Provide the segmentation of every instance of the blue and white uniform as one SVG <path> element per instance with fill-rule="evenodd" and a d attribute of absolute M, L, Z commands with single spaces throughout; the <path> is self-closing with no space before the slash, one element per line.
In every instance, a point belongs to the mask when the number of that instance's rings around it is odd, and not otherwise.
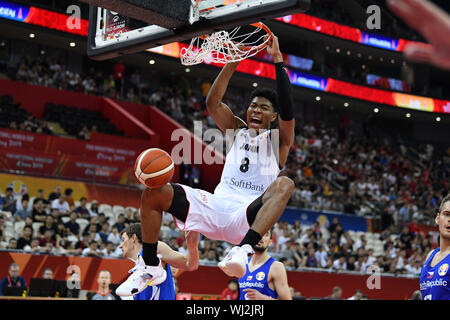
<path fill-rule="evenodd" d="M 268 276 L 271 265 L 276 261 L 273 257 L 270 257 L 263 265 L 256 269 L 251 273 L 249 269 L 249 264 L 247 264 L 246 269 L 246 274 L 238 280 L 239 284 L 240 296 L 239 300 L 247 300 L 246 297 L 247 292 L 242 291 L 245 289 L 254 289 L 265 295 L 275 299 L 279 299 L 277 293 L 269 287 L 268 280 Z"/>
<path fill-rule="evenodd" d="M 164 282 L 156 286 L 148 286 L 145 290 L 140 293 L 133 296 L 133 300 L 175 300 L 175 287 L 172 274 L 170 265 L 166 263 L 165 269 L 167 273 L 167 277 Z M 140 257 L 142 254 L 142 249 L 139 255 Z"/>
<path fill-rule="evenodd" d="M 422 296 L 422 300 L 450 300 L 450 273 L 449 269 L 450 263 L 450 254 L 448 255 L 437 264 L 433 267 L 429 266 L 434 257 L 440 250 L 439 246 L 438 248 L 434 250 L 430 256 L 426 261 L 422 269 L 420 280 L 420 289 Z"/>

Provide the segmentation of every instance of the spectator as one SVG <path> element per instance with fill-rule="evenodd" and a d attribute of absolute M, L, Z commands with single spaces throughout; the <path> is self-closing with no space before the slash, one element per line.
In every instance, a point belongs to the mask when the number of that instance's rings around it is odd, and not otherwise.
<path fill-rule="evenodd" d="M 45 194 L 43 189 L 39 189 L 37 192 L 37 195 L 34 200 L 32 204 L 34 207 L 34 204 L 38 201 L 42 201 L 43 203 L 48 202 L 46 198 L 45 199 Z"/>
<path fill-rule="evenodd" d="M 200 260 L 199 263 L 205 265 L 217 265 L 218 261 L 217 257 L 216 250 L 212 249 L 209 249 L 207 253 L 207 254 L 206 258 Z"/>
<path fill-rule="evenodd" d="M 98 232 L 99 235 L 102 243 L 106 243 L 109 241 L 107 240 L 110 233 L 110 226 L 108 222 L 104 222 L 102 225 L 100 232 Z M 113 244 L 114 246 L 114 243 Z"/>
<path fill-rule="evenodd" d="M 85 232 L 86 233 L 83 233 L 80 240 L 76 242 L 74 248 L 80 250 L 80 252 L 86 248 L 90 247 L 89 246 L 89 233 Z"/>
<path fill-rule="evenodd" d="M 86 207 L 87 203 L 87 198 L 85 197 L 81 197 L 80 200 L 80 204 L 75 210 L 78 214 L 80 218 L 83 218 L 88 219 L 92 216 L 93 216 L 88 208 Z"/>
<path fill-rule="evenodd" d="M 10 238 L 7 249 L 12 250 L 17 250 L 17 239 L 15 238 Z"/>
<path fill-rule="evenodd" d="M 22 250 L 27 245 L 31 245 L 31 242 L 33 233 L 33 229 L 29 226 L 26 226 L 23 228 L 22 235 L 17 241 L 17 249 Z"/>
<path fill-rule="evenodd" d="M 23 252 L 29 252 L 33 253 L 41 251 L 41 247 L 39 245 L 40 239 L 36 237 L 34 237 L 33 239 L 32 237 L 31 243 L 30 245 L 26 245 L 23 250 L 25 251 Z"/>
<path fill-rule="evenodd" d="M 3 278 L 0 282 L 0 296 L 4 296 L 7 290 L 5 289 L 10 288 L 22 288 L 26 291 L 27 287 L 25 279 L 19 274 L 20 270 L 19 265 L 16 263 L 11 263 L 8 270 L 9 274 L 9 275 Z"/>
<path fill-rule="evenodd" d="M 56 247 L 60 249 L 66 247 L 68 241 L 68 237 L 70 234 L 67 230 L 64 223 L 61 221 L 56 224 L 56 234 L 55 232 L 56 240 Z"/>
<path fill-rule="evenodd" d="M 32 213 L 32 216 L 33 222 L 44 222 L 46 219 L 47 214 L 45 212 L 43 203 L 41 200 L 37 200 L 39 201 L 34 202 Z"/>
<path fill-rule="evenodd" d="M 405 269 L 408 273 L 416 276 L 420 276 L 422 267 L 419 261 L 413 260 L 414 261 L 410 261 L 405 267 Z"/>
<path fill-rule="evenodd" d="M 411 247 L 411 243 L 414 237 L 414 236 L 410 231 L 408 226 L 404 226 L 406 227 L 403 227 L 402 232 L 400 236 L 400 240 L 406 245 L 406 249 L 410 249 Z"/>
<path fill-rule="evenodd" d="M 98 246 L 98 242 L 94 240 L 91 240 L 89 243 L 89 247 L 86 248 L 82 250 L 82 254 L 83 256 L 96 257 L 100 257 L 102 256 L 102 252 L 99 250 Z"/>
<path fill-rule="evenodd" d="M 101 238 L 98 232 L 97 231 L 97 225 L 96 223 L 92 223 L 90 224 L 89 224 L 87 232 L 88 232 L 91 240 L 95 240 L 97 243 L 101 243 Z"/>
<path fill-rule="evenodd" d="M 112 229 L 111 233 L 109 234 L 107 238 L 107 242 L 111 242 L 115 245 L 117 246 L 119 245 L 121 240 L 119 230 L 117 227 L 118 226 L 113 226 Z"/>
<path fill-rule="evenodd" d="M 56 186 L 53 192 L 51 193 L 50 194 L 48 199 L 49 203 L 51 203 L 56 199 L 60 198 L 62 190 L 61 186 Z"/>
<path fill-rule="evenodd" d="M 77 137 L 80 139 L 86 140 L 90 140 L 91 136 L 90 132 L 87 126 L 85 125 L 84 125 L 79 133 Z"/>
<path fill-rule="evenodd" d="M 133 209 L 129 208 L 126 208 L 125 211 L 125 223 L 127 224 L 136 223 L 134 216 L 134 213 Z"/>
<path fill-rule="evenodd" d="M 315 256 L 315 251 L 312 247 L 308 250 L 308 254 L 304 257 L 302 265 L 302 267 L 313 267 L 315 268 L 319 266 L 318 263 L 318 261 Z"/>
<path fill-rule="evenodd" d="M 46 247 L 50 250 L 52 250 L 56 245 L 56 241 L 54 237 L 54 232 L 53 234 L 52 229 L 46 229 L 43 234 L 39 241 L 39 246 L 42 247 Z M 51 247 L 47 246 L 48 243 L 50 243 Z"/>
<path fill-rule="evenodd" d="M 66 227 L 68 233 L 76 237 L 79 237 L 80 235 L 80 226 L 76 221 L 78 214 L 74 211 L 73 210 L 70 214 L 70 220 L 65 223 L 65 227 Z"/>
<path fill-rule="evenodd" d="M 61 223 L 63 222 L 62 219 L 61 215 L 58 209 L 56 208 L 54 208 L 50 210 L 50 216 L 52 216 L 54 220 L 55 224 L 62 222 Z"/>
<path fill-rule="evenodd" d="M 110 219 L 108 217 L 107 219 L 104 213 L 100 213 L 99 215 L 98 213 L 98 217 L 96 217 L 97 228 L 97 232 L 100 232 L 102 228 L 102 225 Z"/>
<path fill-rule="evenodd" d="M 62 194 L 60 194 L 60 196 L 56 199 L 54 199 L 51 203 L 51 209 L 58 209 L 59 213 L 63 216 L 71 214 L 70 213 L 70 208 L 68 203 L 66 200 L 66 196 Z"/>
<path fill-rule="evenodd" d="M 100 214 L 99 209 L 98 202 L 97 200 L 93 200 L 91 203 L 91 205 L 90 212 L 89 212 L 91 216 L 98 216 Z"/>
<path fill-rule="evenodd" d="M 105 248 L 102 251 L 103 256 L 107 257 L 116 258 L 120 257 L 120 255 L 117 251 L 115 245 L 111 242 L 106 242 Z"/>
<path fill-rule="evenodd" d="M 38 232 L 38 236 L 39 238 L 43 238 L 44 235 L 47 230 L 48 230 L 51 232 L 51 236 L 54 240 L 55 239 L 56 231 L 56 224 L 54 221 L 54 220 L 53 216 L 49 215 L 46 217 L 45 224 L 39 228 Z"/>
<path fill-rule="evenodd" d="M 65 196 L 65 200 L 66 200 L 69 206 L 70 210 L 72 210 L 76 207 L 75 206 L 74 200 L 72 195 L 73 193 L 73 189 L 69 188 L 66 188 L 64 192 Z"/>
<path fill-rule="evenodd" d="M 220 299 L 223 300 L 239 300 L 239 285 L 237 280 L 235 279 L 230 279 L 228 282 L 227 288 L 226 288 L 222 291 Z"/>
<path fill-rule="evenodd" d="M 117 219 L 117 222 L 113 225 L 113 229 L 115 227 L 118 229 L 119 233 L 124 229 L 127 225 L 125 221 L 125 217 L 123 213 L 119 214 L 119 215 Z"/>
<path fill-rule="evenodd" d="M 334 261 L 333 266 L 334 269 L 338 272 L 347 270 L 347 264 L 345 256 L 342 256 L 340 257 Z"/>
<path fill-rule="evenodd" d="M 329 225 L 328 230 L 331 235 L 335 230 L 337 226 L 339 223 L 339 219 L 336 217 L 334 217 L 331 224 Z"/>
<path fill-rule="evenodd" d="M 334 288 L 333 286 L 332 292 L 330 296 L 325 297 L 326 300 L 341 300 L 342 294 L 342 290 L 339 286 L 335 286 Z"/>
<path fill-rule="evenodd" d="M 29 200 L 27 199 L 22 199 L 21 202 L 21 208 L 17 210 L 14 214 L 15 221 L 25 221 L 26 217 L 28 216 L 32 217 L 32 213 L 30 209 L 29 208 Z"/>
<path fill-rule="evenodd" d="M 11 213 L 14 214 L 16 210 L 16 200 L 13 193 L 13 188 L 7 186 L 5 196 L 0 198 L 0 210 L 6 211 Z"/>
<path fill-rule="evenodd" d="M 48 267 L 44 269 L 42 276 L 43 279 L 51 279 L 49 280 L 53 279 L 53 270 L 50 268 Z"/>
<path fill-rule="evenodd" d="M 98 287 L 97 291 L 93 294 L 89 294 L 87 298 L 89 299 L 87 300 L 120 300 L 120 298 L 114 294 L 110 288 L 111 279 L 111 275 L 109 271 L 105 270 L 103 270 L 99 272 L 97 280 L 98 286 Z"/>

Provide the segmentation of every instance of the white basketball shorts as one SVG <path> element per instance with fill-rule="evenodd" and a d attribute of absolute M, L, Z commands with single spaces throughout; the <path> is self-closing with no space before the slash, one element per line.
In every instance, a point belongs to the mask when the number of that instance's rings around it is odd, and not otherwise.
<path fill-rule="evenodd" d="M 175 183 L 171 183 L 174 189 L 174 198 L 168 212 L 172 214 L 178 228 L 185 231 L 196 231 L 213 240 L 221 240 L 229 242 L 233 244 L 239 244 L 250 228 L 248 216 L 253 222 L 257 212 L 262 205 L 262 196 L 257 198 L 250 196 L 247 202 L 243 202 L 242 197 L 237 198 L 230 194 L 229 196 L 216 195 L 206 191 Z M 180 216 L 186 217 L 184 222 L 179 219 Z"/>

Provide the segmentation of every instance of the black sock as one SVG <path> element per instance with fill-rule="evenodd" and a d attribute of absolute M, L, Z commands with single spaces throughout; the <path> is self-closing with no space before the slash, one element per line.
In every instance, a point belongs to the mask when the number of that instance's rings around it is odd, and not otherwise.
<path fill-rule="evenodd" d="M 239 245 L 240 246 L 247 244 L 248 244 L 252 247 L 258 244 L 262 237 L 260 234 L 255 231 L 251 229 L 250 228 L 244 238 Z"/>
<path fill-rule="evenodd" d="M 153 266 L 157 266 L 159 263 L 159 259 L 157 256 L 157 247 L 158 243 L 143 243 L 142 257 L 146 265 Z"/>

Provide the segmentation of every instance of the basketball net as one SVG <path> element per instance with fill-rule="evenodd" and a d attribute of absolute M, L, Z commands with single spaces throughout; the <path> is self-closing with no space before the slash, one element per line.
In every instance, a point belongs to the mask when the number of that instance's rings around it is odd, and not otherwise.
<path fill-rule="evenodd" d="M 248 32 L 242 32 L 241 27 L 235 27 L 231 32 L 221 31 L 208 35 L 193 38 L 190 43 L 189 47 L 183 47 L 180 52 L 180 57 L 182 65 L 189 66 L 204 63 L 209 63 L 213 62 L 223 64 L 240 61 L 255 55 L 259 52 L 265 49 L 271 40 L 273 35 L 268 27 L 262 23 L 258 22 L 250 25 L 252 30 Z"/>

